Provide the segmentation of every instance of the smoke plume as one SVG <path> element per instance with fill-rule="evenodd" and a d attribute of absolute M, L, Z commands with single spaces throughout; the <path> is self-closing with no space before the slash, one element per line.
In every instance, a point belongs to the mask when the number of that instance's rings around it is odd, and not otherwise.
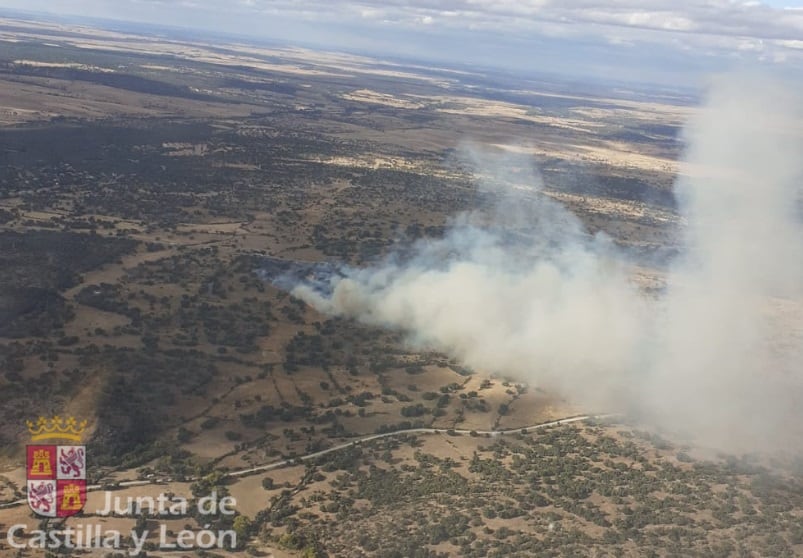
<path fill-rule="evenodd" d="M 675 187 L 684 226 L 682 253 L 671 263 L 664 295 L 648 298 L 630 279 L 630 259 L 603 234 L 590 235 L 576 216 L 541 192 L 541 179 L 522 161 L 469 149 L 485 196 L 497 199 L 492 207 L 456 216 L 443 238 L 422 241 L 368 269 L 343 269 L 325 289 L 301 282 L 292 292 L 322 311 L 405 331 L 415 346 L 440 350 L 476 369 L 503 374 L 558 391 L 589 410 L 627 412 L 653 425 L 720 449 L 741 451 L 773 448 L 797 440 L 803 409 L 798 403 L 803 395 L 803 231 L 801 220 L 801 113 L 792 94 L 767 79 L 729 77 L 715 79 L 705 103 L 685 129 L 689 175 L 679 179 Z"/>
<path fill-rule="evenodd" d="M 655 327 L 657 344 L 645 367 L 642 389 L 635 392 L 654 420 L 694 434 L 706 444 L 741 450 L 777 448 L 796 440 L 799 449 L 803 388 L 803 224 L 800 211 L 803 162 L 801 158 L 801 107 L 791 91 L 763 76 L 732 76 L 715 81 L 705 106 L 686 128 L 687 151 L 685 158 L 696 175 L 678 179 L 675 190 L 688 225 L 685 230 L 685 249 L 671 271 L 668 290 Z"/>

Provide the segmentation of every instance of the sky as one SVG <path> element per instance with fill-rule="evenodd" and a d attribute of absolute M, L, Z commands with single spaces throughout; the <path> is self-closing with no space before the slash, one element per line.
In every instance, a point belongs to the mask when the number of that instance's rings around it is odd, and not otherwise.
<path fill-rule="evenodd" d="M 260 39 L 379 55 L 478 65 L 531 73 L 545 72 L 647 82 L 694 82 L 715 71 L 732 70 L 734 66 L 758 66 L 774 68 L 781 73 L 803 76 L 803 0 L 330 0 L 0 0 L 0 7 L 70 15 L 150 23 L 244 35 Z"/>

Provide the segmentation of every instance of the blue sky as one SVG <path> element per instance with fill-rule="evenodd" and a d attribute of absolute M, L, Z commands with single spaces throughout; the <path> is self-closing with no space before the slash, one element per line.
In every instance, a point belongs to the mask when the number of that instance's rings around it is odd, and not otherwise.
<path fill-rule="evenodd" d="M 803 0 L 341 0 L 0 0 L 1 7 L 163 24 L 249 35 L 253 37 L 382 55 L 497 66 L 518 71 L 544 71 L 648 81 L 692 82 L 711 72 L 738 66 L 760 66 L 791 74 L 803 74 Z"/>

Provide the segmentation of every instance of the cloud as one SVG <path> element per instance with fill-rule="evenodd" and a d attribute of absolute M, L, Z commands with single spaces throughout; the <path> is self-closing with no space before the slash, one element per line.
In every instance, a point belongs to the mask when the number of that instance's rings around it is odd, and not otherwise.
<path fill-rule="evenodd" d="M 803 11 L 743 0 L 304 0 L 241 0 L 235 3 L 209 0 L 188 5 L 180 0 L 5 0 L 10 7 L 201 28 L 371 54 L 418 58 L 442 63 L 457 62 L 491 66 L 502 65 L 509 70 L 572 71 L 577 74 L 593 75 L 674 83 L 680 80 L 692 85 L 701 71 L 720 71 L 735 63 L 781 65 L 803 75 L 803 52 L 795 46 L 803 39 Z M 641 54 L 636 58 L 627 49 Z M 752 44 L 762 48 L 745 48 Z"/>
<path fill-rule="evenodd" d="M 346 0 L 327 2 L 291 2 L 255 0 L 253 8 L 278 10 L 290 15 L 301 7 L 306 11 L 310 9 L 326 17 L 354 10 L 373 14 L 377 21 L 416 22 L 425 17 L 446 17 L 451 25 L 466 28 L 470 26 L 501 29 L 522 28 L 547 22 L 563 25 L 587 24 L 650 30 L 783 40 L 797 40 L 803 36 L 803 11 L 774 8 L 761 3 L 735 0 L 705 0 L 687 1 L 665 0 L 617 0 L 604 2 L 597 0 L 521 0 L 515 1 L 483 0 L 364 0 L 357 2 Z"/>

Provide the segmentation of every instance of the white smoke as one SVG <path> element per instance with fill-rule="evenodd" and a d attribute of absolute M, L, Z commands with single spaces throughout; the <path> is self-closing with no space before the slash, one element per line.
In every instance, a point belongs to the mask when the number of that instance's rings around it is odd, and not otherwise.
<path fill-rule="evenodd" d="M 800 112 L 793 96 L 767 79 L 718 78 L 703 108 L 686 129 L 687 160 L 695 175 L 679 180 L 676 188 L 685 222 L 685 248 L 670 271 L 666 295 L 657 300 L 646 297 L 628 278 L 629 260 L 603 235 L 591 236 L 568 210 L 540 193 L 540 178 L 523 175 L 521 162 L 472 152 L 487 194 L 501 198 L 491 215 L 479 211 L 457 217 L 443 239 L 418 242 L 411 256 L 391 258 L 373 269 L 347 270 L 345 278 L 335 278 L 329 295 L 302 284 L 293 293 L 325 312 L 355 317 L 362 322 L 403 329 L 418 346 L 441 350 L 477 369 L 501 373 L 556 390 L 590 409 L 633 412 L 650 422 L 723 449 L 752 450 L 789 442 L 803 416 L 803 306 L 803 229 L 800 216 L 801 143 Z"/>
<path fill-rule="evenodd" d="M 803 223 L 800 212 L 802 171 L 801 106 L 790 90 L 764 76 L 731 76 L 715 80 L 704 109 L 686 126 L 688 148 L 685 158 L 698 175 L 679 179 L 675 189 L 688 224 L 685 233 L 685 250 L 674 267 L 656 331 L 658 342 L 638 396 L 644 398 L 652 417 L 662 424 L 670 424 L 694 434 L 707 444 L 742 450 L 762 449 L 797 440 L 803 413 L 803 310 Z"/>

